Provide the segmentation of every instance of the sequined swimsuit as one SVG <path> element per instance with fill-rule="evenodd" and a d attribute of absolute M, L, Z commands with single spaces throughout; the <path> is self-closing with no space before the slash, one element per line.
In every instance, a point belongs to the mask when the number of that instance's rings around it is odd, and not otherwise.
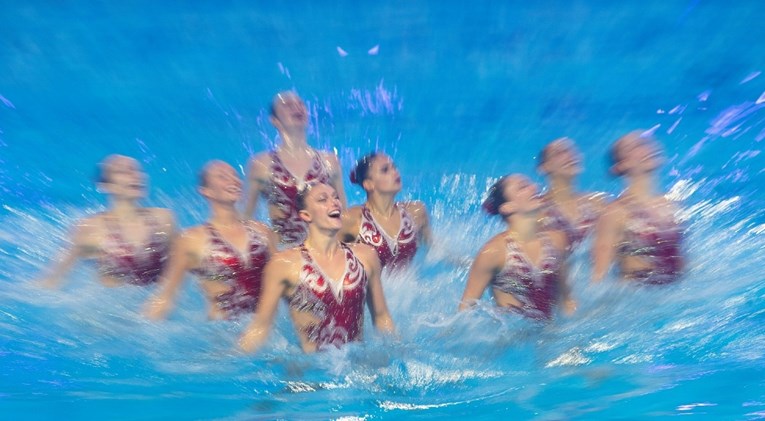
<path fill-rule="evenodd" d="M 272 218 L 271 222 L 274 230 L 280 234 L 284 244 L 297 244 L 303 242 L 307 234 L 307 225 L 298 216 L 295 202 L 299 189 L 305 185 L 312 182 L 325 183 L 330 183 L 330 175 L 317 152 L 313 150 L 313 156 L 311 164 L 303 179 L 299 181 L 284 165 L 276 151 L 270 153 L 271 164 L 269 181 L 264 193 L 269 203 L 277 207 L 283 212 L 284 216 L 280 218 Z"/>
<path fill-rule="evenodd" d="M 400 227 L 396 237 L 394 239 L 386 233 L 375 220 L 369 208 L 364 204 L 361 209 L 361 221 L 357 241 L 374 247 L 377 252 L 382 267 L 399 268 L 407 265 L 415 256 L 417 249 L 417 235 L 415 229 L 413 220 L 406 210 L 404 206 L 397 203 L 394 205 L 398 210 L 400 214 Z"/>
<path fill-rule="evenodd" d="M 507 238 L 507 255 L 505 265 L 492 281 L 492 287 L 497 290 L 514 296 L 521 304 L 520 308 L 515 309 L 525 316 L 534 319 L 542 320 L 551 318 L 554 305 L 557 299 L 562 256 L 554 248 L 547 237 L 541 237 L 542 245 L 542 254 L 538 267 L 534 266 L 520 249 L 514 240 Z"/>
<path fill-rule="evenodd" d="M 628 217 L 625 227 L 624 238 L 618 247 L 619 255 L 625 257 L 629 256 L 643 258 L 649 265 L 651 269 L 637 270 L 624 274 L 625 278 L 635 280 L 645 284 L 666 284 L 676 281 L 682 273 L 683 259 L 681 250 L 683 238 L 682 228 L 674 218 L 667 220 L 661 220 L 642 207 L 632 205 L 628 207 Z"/>
<path fill-rule="evenodd" d="M 142 212 L 144 216 L 144 222 L 150 234 L 146 242 L 136 247 L 126 241 L 116 220 L 108 215 L 104 219 L 107 233 L 98 262 L 98 270 L 101 276 L 113 278 L 133 285 L 146 285 L 154 283 L 158 280 L 169 254 L 169 234 L 161 231 L 160 225 L 156 218 L 148 212 Z"/>
<path fill-rule="evenodd" d="M 557 230 L 565 232 L 567 236 L 570 248 L 574 248 L 584 240 L 591 231 L 597 219 L 597 213 L 591 203 L 588 201 L 583 202 L 579 201 L 577 205 L 578 218 L 574 221 L 569 220 L 551 200 L 545 199 L 548 206 L 545 212 L 541 223 L 544 230 Z"/>
<path fill-rule="evenodd" d="M 316 344 L 318 348 L 328 345 L 339 346 L 348 342 L 360 340 L 363 332 L 363 312 L 368 282 L 364 268 L 348 246 L 341 244 L 345 257 L 345 270 L 341 278 L 336 281 L 329 278 L 316 264 L 305 246 L 301 244 L 302 266 L 298 283 L 293 295 L 288 298 L 289 307 L 294 311 L 310 313 L 318 320 L 303 330 L 309 341 Z"/>
<path fill-rule="evenodd" d="M 202 260 L 200 266 L 192 271 L 204 281 L 214 281 L 221 282 L 228 286 L 230 290 L 215 297 L 215 302 L 219 309 L 225 312 L 230 316 L 245 312 L 254 312 L 259 298 L 262 280 L 263 270 L 270 256 L 267 240 L 251 226 L 245 224 L 248 235 L 247 252 L 243 255 L 221 236 L 209 222 L 205 226 L 208 234 L 208 244 L 207 253 Z"/>

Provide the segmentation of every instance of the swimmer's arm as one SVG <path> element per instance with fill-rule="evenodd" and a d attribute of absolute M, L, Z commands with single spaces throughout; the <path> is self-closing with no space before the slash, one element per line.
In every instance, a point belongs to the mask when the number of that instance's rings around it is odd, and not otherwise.
<path fill-rule="evenodd" d="M 419 242 L 426 247 L 430 247 L 432 243 L 432 234 L 429 219 L 428 211 L 424 203 L 417 201 L 408 203 L 407 207 L 407 211 L 414 216 L 415 222 L 418 228 L 419 233 L 418 238 Z"/>
<path fill-rule="evenodd" d="M 340 199 L 343 208 L 347 208 L 347 198 L 344 189 L 344 185 L 342 177 L 342 169 L 336 154 L 325 153 L 325 160 L 329 166 L 330 174 L 330 183 L 335 189 Z"/>
<path fill-rule="evenodd" d="M 164 319 L 174 306 L 174 301 L 178 290 L 182 284 L 186 273 L 192 267 L 194 254 L 190 244 L 190 240 L 187 235 L 180 235 L 172 244 L 168 263 L 160 277 L 160 281 L 159 292 L 154 296 L 148 300 L 144 306 L 143 313 L 146 317 L 152 320 Z"/>
<path fill-rule="evenodd" d="M 573 314 L 576 309 L 576 302 L 571 295 L 571 289 L 569 281 L 569 259 L 565 257 L 570 244 L 567 235 L 561 231 L 550 231 L 547 233 L 554 245 L 558 250 L 562 259 L 559 276 L 558 291 L 558 300 L 561 304 L 564 314 L 569 315 Z"/>
<path fill-rule="evenodd" d="M 359 207 L 353 207 L 342 213 L 342 227 L 338 235 L 339 240 L 346 243 L 351 243 L 355 242 L 358 235 L 360 222 L 360 212 Z"/>
<path fill-rule="evenodd" d="M 244 216 L 247 220 L 252 218 L 257 207 L 258 201 L 266 186 L 268 179 L 268 173 L 269 169 L 267 164 L 263 162 L 267 157 L 267 153 L 251 160 L 248 176 L 248 182 L 247 199 L 244 212 Z"/>
<path fill-rule="evenodd" d="M 504 252 L 498 245 L 498 241 L 492 240 L 481 249 L 475 259 L 470 269 L 465 290 L 461 299 L 458 310 L 463 311 L 473 306 L 481 297 L 491 281 L 501 267 L 504 259 Z"/>
<path fill-rule="evenodd" d="M 381 268 L 379 259 L 376 253 L 371 247 L 364 245 L 360 245 L 365 249 L 365 265 L 368 269 L 369 282 L 368 287 L 368 306 L 373 323 L 378 331 L 385 333 L 395 333 L 395 326 L 388 309 L 381 281 Z"/>
<path fill-rule="evenodd" d="M 593 282 L 597 283 L 601 282 L 607 273 L 616 255 L 616 249 L 621 235 L 622 223 L 620 220 L 621 213 L 612 205 L 608 206 L 597 222 L 595 230 L 592 253 L 593 267 Z"/>
<path fill-rule="evenodd" d="M 71 245 L 57 258 L 57 262 L 52 266 L 47 276 L 39 281 L 39 285 L 45 288 L 60 288 L 66 275 L 70 272 L 75 263 L 81 258 L 85 256 L 85 251 L 87 247 L 87 239 L 90 235 L 88 226 L 84 225 L 78 225 L 73 230 L 71 237 Z"/>
<path fill-rule="evenodd" d="M 263 288 L 259 300 L 256 313 L 251 322 L 245 330 L 239 340 L 239 346 L 241 350 L 250 353 L 257 351 L 267 339 L 270 332 L 280 299 L 283 295 L 287 286 L 284 274 L 290 272 L 292 268 L 288 262 L 283 259 L 280 255 L 277 255 L 267 264 L 264 271 Z"/>

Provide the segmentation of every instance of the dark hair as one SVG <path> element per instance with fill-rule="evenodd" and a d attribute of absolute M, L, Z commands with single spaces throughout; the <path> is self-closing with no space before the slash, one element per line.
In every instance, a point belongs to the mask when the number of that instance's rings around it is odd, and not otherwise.
<path fill-rule="evenodd" d="M 300 211 L 306 209 L 306 200 L 308 195 L 312 189 L 312 188 L 321 183 L 317 182 L 308 182 L 300 189 L 298 191 L 295 198 L 295 203 L 296 211 Z"/>
<path fill-rule="evenodd" d="M 102 162 L 97 164 L 94 174 L 94 179 L 96 183 L 109 183 L 110 181 L 108 175 L 109 172 L 106 165 Z"/>
<path fill-rule="evenodd" d="M 482 204 L 482 207 L 485 212 L 490 215 L 499 215 L 499 207 L 507 201 L 507 199 L 504 194 L 504 182 L 507 180 L 508 176 L 503 176 L 490 187 L 487 197 Z"/>
<path fill-rule="evenodd" d="M 377 151 L 373 151 L 364 156 L 358 160 L 355 166 L 350 173 L 350 179 L 351 183 L 356 184 L 362 186 L 364 180 L 368 179 L 367 178 L 370 166 L 375 157 L 379 154 Z"/>
<path fill-rule="evenodd" d="M 618 151 L 617 144 L 620 142 L 616 141 L 608 149 L 605 157 L 607 166 L 607 172 L 614 176 L 619 176 L 623 175 L 623 172 L 614 170 L 614 168 L 621 160 Z"/>
<path fill-rule="evenodd" d="M 198 186 L 201 187 L 207 187 L 207 167 L 205 166 L 199 171 L 197 176 L 198 180 Z"/>

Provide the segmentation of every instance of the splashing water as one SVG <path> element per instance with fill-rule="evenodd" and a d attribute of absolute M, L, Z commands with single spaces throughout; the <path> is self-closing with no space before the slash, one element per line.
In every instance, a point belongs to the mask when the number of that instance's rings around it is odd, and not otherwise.
<path fill-rule="evenodd" d="M 65 413 L 76 418 L 103 418 L 104 414 L 123 414 L 125 418 L 308 418 L 359 419 L 429 417 L 579 419 L 693 415 L 721 418 L 762 418 L 765 410 L 763 359 L 765 355 L 765 218 L 760 190 L 763 185 L 763 80 L 754 60 L 713 67 L 717 53 L 695 43 L 693 53 L 675 58 L 675 46 L 708 29 L 697 16 L 732 16 L 698 2 L 668 2 L 662 7 L 608 6 L 612 23 L 602 17 L 604 5 L 550 11 L 533 5 L 478 7 L 457 17 L 446 6 L 389 8 L 370 4 L 370 26 L 383 14 L 397 19 L 395 30 L 357 31 L 353 43 L 343 30 L 322 27 L 308 35 L 280 29 L 291 15 L 311 30 L 330 12 L 312 7 L 300 12 L 278 5 L 259 13 L 217 6 L 186 13 L 159 7 L 167 15 L 148 22 L 221 30 L 217 36 L 203 30 L 150 31 L 118 6 L 99 6 L 118 30 L 94 21 L 87 29 L 66 18 L 73 11 L 14 7 L 8 12 L 40 33 L 4 20 L 14 37 L 11 65 L 2 72 L 13 82 L 0 91 L 0 188 L 3 198 L 0 216 L 0 414 L 48 418 Z M 193 174 L 207 158 L 224 158 L 244 170 L 248 156 L 274 144 L 266 103 L 276 91 L 297 87 L 310 109 L 312 144 L 336 150 L 345 169 L 371 148 L 393 154 L 404 175 L 403 199 L 422 199 L 428 204 L 436 241 L 411 270 L 384 280 L 387 300 L 398 329 L 397 338 L 378 337 L 367 319 L 365 342 L 314 355 L 302 355 L 285 307 L 281 308 L 267 347 L 255 356 L 240 355 L 234 344 L 248 320 L 208 322 L 198 286 L 189 278 L 181 292 L 175 314 L 165 323 L 148 323 L 138 311 L 152 290 L 133 287 L 110 289 L 97 285 L 91 265 L 79 264 L 61 292 L 41 289 L 33 282 L 67 242 L 68 230 L 79 218 L 105 209 L 88 176 L 93 162 L 116 150 L 139 157 L 153 178 L 151 204 L 175 209 L 184 228 L 206 219 L 205 203 L 193 189 Z M 546 139 L 568 133 L 580 143 L 588 162 L 597 162 L 619 125 L 651 127 L 667 147 L 668 196 L 685 204 L 680 216 L 688 228 L 688 273 L 680 284 L 662 288 L 638 288 L 614 282 L 589 285 L 590 263 L 585 248 L 573 256 L 571 279 L 579 310 L 544 327 L 497 313 L 487 298 L 471 313 L 455 313 L 473 254 L 501 225 L 480 214 L 480 202 L 495 178 L 509 171 L 533 172 L 533 157 Z M 659 75 L 645 84 L 646 93 L 630 86 L 629 76 L 602 81 L 590 72 L 603 68 L 627 76 L 614 58 L 639 68 L 658 61 L 684 77 L 683 89 L 669 90 Z M 676 23 L 675 27 L 639 25 L 612 45 L 600 44 L 602 33 L 635 22 L 635 16 Z M 99 72 L 101 60 L 90 55 L 109 46 L 129 58 Z M 590 168 L 581 185 L 616 193 L 599 168 Z M 541 15 L 555 18 L 532 29 L 519 22 L 538 22 Z M 364 200 L 358 189 L 348 188 L 351 204 Z M 69 58 L 53 64 L 43 59 L 63 52 Z M 356 18 L 346 7 L 333 22 Z M 101 42 L 83 36 L 93 30 L 105 37 Z M 201 44 L 206 50 L 203 61 L 192 46 Z M 433 30 L 440 36 L 437 47 L 428 40 Z M 563 59 L 570 71 L 552 71 Z M 587 74 L 572 80 L 570 74 L 584 68 Z M 758 28 L 731 18 L 737 27 Z M 710 59 L 687 64 L 697 54 Z M 49 86 L 42 95 L 29 87 Z M 567 22 L 594 22 L 589 28 Z"/>

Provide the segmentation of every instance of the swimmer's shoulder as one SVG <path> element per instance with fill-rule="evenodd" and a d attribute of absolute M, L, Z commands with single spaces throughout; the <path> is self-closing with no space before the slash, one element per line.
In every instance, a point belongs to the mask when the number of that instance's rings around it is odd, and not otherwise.
<path fill-rule="evenodd" d="M 264 176 L 266 176 L 270 171 L 271 166 L 272 162 L 272 151 L 265 151 L 257 154 L 251 157 L 248 166 L 248 177 L 251 179 L 257 179 L 268 178 Z"/>
<path fill-rule="evenodd" d="M 160 224 L 174 226 L 175 224 L 175 215 L 173 211 L 167 208 L 151 207 L 153 208 L 142 208 L 147 212 L 159 222 Z"/>
<path fill-rule="evenodd" d="M 354 243 L 348 245 L 353 253 L 361 262 L 365 267 L 369 269 L 374 268 L 380 268 L 380 263 L 379 258 L 376 250 L 371 246 L 366 244 L 360 243 Z"/>

